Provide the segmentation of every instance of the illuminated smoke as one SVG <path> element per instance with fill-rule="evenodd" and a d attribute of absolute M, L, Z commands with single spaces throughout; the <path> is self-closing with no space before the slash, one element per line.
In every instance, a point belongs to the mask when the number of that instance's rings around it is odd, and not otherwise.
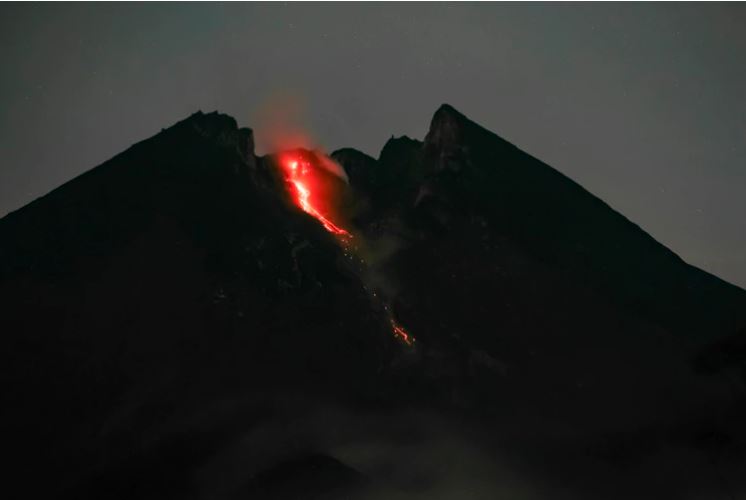
<path fill-rule="evenodd" d="M 251 120 L 256 126 L 254 136 L 257 152 L 285 151 L 298 148 L 310 149 L 316 141 L 307 131 L 310 129 L 306 102 L 301 93 L 288 90 L 275 91 L 270 95 L 265 96 L 261 105 L 253 111 Z"/>

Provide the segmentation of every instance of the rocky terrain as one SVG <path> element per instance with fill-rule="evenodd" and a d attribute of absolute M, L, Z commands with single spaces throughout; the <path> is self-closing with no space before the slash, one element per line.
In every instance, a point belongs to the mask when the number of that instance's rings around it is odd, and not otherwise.
<path fill-rule="evenodd" d="M 0 327 L 6 342 L 2 367 L 7 488 L 29 498 L 319 499 L 428 498 L 744 498 L 746 427 L 746 292 L 686 263 L 630 221 L 568 178 L 445 105 L 436 111 L 423 141 L 402 137 L 388 140 L 377 159 L 347 147 L 329 155 L 345 171 L 347 180 L 332 178 L 335 205 L 356 238 L 348 247 L 295 204 L 278 164 L 281 153 L 260 157 L 254 153 L 252 132 L 225 115 L 196 113 L 0 220 Z M 391 333 L 393 317 L 416 337 L 411 345 Z M 306 150 L 312 163 L 329 160 Z"/>

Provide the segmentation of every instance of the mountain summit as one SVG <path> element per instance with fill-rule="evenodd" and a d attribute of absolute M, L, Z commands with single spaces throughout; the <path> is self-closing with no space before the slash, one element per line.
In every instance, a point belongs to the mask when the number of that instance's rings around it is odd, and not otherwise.
<path fill-rule="evenodd" d="M 746 492 L 739 470 L 746 452 L 743 339 L 746 314 L 745 291 L 691 266 L 575 182 L 465 117 L 449 105 L 439 107 L 423 141 L 404 137 L 389 139 L 377 159 L 347 147 L 326 156 L 305 150 L 256 156 L 251 131 L 224 114 L 199 112 L 131 148 L 0 220 L 0 295 L 3 311 L 6 445 L 11 487 L 22 486 L 28 497 L 83 498 L 423 498 L 478 490 L 490 499 L 507 493 L 535 498 L 686 498 Z M 305 191 L 313 178 L 296 169 L 318 170 L 333 204 Z M 328 205 L 342 213 L 344 239 L 329 231 L 322 208 Z M 328 173 L 342 166 L 350 183 Z"/>

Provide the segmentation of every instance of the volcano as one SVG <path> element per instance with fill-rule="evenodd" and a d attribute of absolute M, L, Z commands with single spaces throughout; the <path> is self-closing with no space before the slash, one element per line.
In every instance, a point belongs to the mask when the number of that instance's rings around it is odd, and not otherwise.
<path fill-rule="evenodd" d="M 424 139 L 391 138 L 376 158 L 348 147 L 329 154 L 301 149 L 256 156 L 251 131 L 224 114 L 199 112 L 131 148 L 0 220 L 0 324 L 6 344 L 3 363 L 6 489 L 30 498 L 96 499 L 309 498 L 739 498 L 746 493 L 746 391 L 746 292 L 690 265 L 569 178 L 473 122 L 447 104 L 436 110 Z"/>

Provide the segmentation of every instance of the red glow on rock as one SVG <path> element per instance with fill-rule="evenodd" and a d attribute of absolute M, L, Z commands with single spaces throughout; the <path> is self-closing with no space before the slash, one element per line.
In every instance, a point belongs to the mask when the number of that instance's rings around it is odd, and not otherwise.
<path fill-rule="evenodd" d="M 414 344 L 415 338 L 408 332 L 400 325 L 398 325 L 392 318 L 391 323 L 394 335 L 405 343 L 410 346 Z"/>
<path fill-rule="evenodd" d="M 331 216 L 325 208 L 329 206 L 328 200 L 319 199 L 319 192 L 324 192 L 320 185 L 319 173 L 311 163 L 300 155 L 285 155 L 280 160 L 287 181 L 291 188 L 290 191 L 296 204 L 305 212 L 318 220 L 326 230 L 335 235 L 347 239 L 352 238 L 352 234 L 331 220 Z"/>

